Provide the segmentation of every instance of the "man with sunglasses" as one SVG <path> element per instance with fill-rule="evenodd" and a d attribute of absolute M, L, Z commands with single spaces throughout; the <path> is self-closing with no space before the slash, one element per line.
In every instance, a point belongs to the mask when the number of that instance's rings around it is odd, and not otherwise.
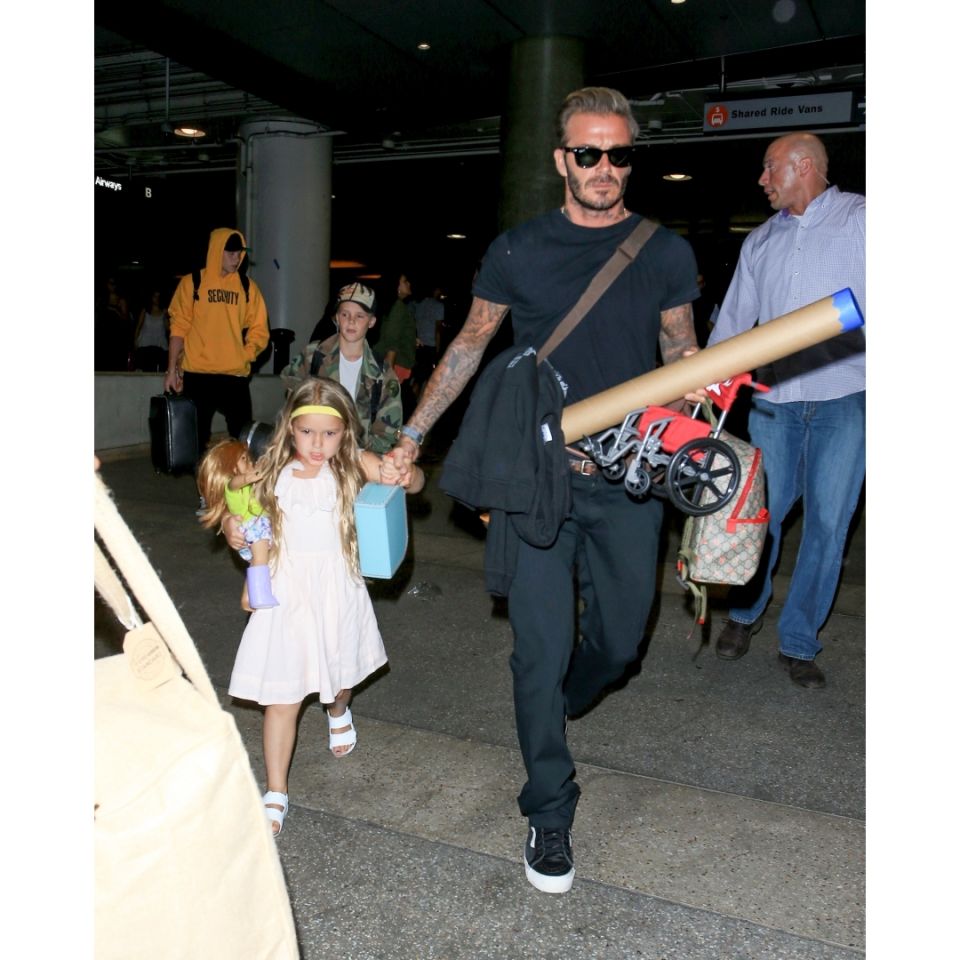
<path fill-rule="evenodd" d="M 509 594 L 509 612 L 515 640 L 511 661 L 518 735 L 528 779 L 518 799 L 521 812 L 530 822 L 523 854 L 527 879 L 538 889 L 552 893 L 569 891 L 574 875 L 570 832 L 579 793 L 565 736 L 566 718 L 582 713 L 636 656 L 653 600 L 662 505 L 656 498 L 639 504 L 626 496 L 623 486 L 606 482 L 596 465 L 579 451 L 569 450 L 573 509 L 552 546 L 540 549 L 521 541 Z M 622 93 L 606 88 L 585 88 L 567 96 L 557 120 L 556 170 L 565 182 L 565 205 L 501 234 L 490 245 L 473 288 L 474 300 L 464 327 L 444 353 L 394 451 L 396 464 L 417 458 L 424 436 L 468 382 L 507 311 L 511 311 L 516 346 L 540 348 L 642 218 L 625 207 L 624 198 L 638 126 Z M 696 260 L 687 241 L 661 227 L 548 359 L 564 383 L 566 406 L 655 369 L 658 343 L 665 364 L 697 350 L 690 302 L 699 295 Z M 583 640 L 575 646 L 574 568 L 586 608 L 578 620 Z"/>

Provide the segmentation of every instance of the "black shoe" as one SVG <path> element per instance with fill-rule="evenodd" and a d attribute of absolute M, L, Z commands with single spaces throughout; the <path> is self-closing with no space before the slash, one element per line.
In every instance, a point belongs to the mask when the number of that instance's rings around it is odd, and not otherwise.
<path fill-rule="evenodd" d="M 572 854 L 572 843 L 570 830 L 566 828 L 554 829 L 539 829 L 531 826 L 524 850 L 525 873 L 528 880 L 538 890 L 549 893 L 563 893 L 569 891 L 572 885 L 575 873 Z"/>
<path fill-rule="evenodd" d="M 779 659 L 788 669 L 791 680 L 801 686 L 810 689 L 821 689 L 825 687 L 825 676 L 818 666 L 811 660 L 804 660 L 792 657 L 779 653 Z"/>
<path fill-rule="evenodd" d="M 729 660 L 739 659 L 749 650 L 751 637 L 759 631 L 763 624 L 763 616 L 751 624 L 744 624 L 731 620 L 726 622 L 717 640 L 715 651 L 718 658 Z"/>

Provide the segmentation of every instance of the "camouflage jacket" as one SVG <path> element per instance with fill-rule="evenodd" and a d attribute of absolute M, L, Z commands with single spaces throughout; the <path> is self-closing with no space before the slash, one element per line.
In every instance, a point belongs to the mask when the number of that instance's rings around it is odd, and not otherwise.
<path fill-rule="evenodd" d="M 357 389 L 356 403 L 363 433 L 361 446 L 379 455 L 389 452 L 396 444 L 402 422 L 402 406 L 400 396 L 400 385 L 392 368 L 377 358 L 368 343 L 364 340 L 362 361 Z M 319 350 L 321 357 L 316 375 L 321 378 L 327 377 L 339 383 L 340 357 L 339 334 L 322 342 L 316 341 L 308 344 L 301 353 L 286 366 L 280 375 L 283 383 L 289 388 L 294 388 L 311 374 L 315 355 Z"/>

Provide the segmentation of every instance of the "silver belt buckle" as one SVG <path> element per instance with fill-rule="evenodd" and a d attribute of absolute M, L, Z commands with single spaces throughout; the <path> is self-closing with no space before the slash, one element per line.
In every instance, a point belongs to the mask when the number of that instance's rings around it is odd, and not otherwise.
<path fill-rule="evenodd" d="M 588 475 L 586 469 L 588 464 L 593 464 L 592 460 L 588 458 L 584 458 L 579 461 L 579 471 L 583 475 Z"/>

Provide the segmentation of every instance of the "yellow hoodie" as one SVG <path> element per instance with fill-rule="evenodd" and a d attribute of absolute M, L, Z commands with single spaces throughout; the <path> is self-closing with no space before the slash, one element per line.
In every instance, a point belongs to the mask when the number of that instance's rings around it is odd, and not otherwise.
<path fill-rule="evenodd" d="M 228 228 L 217 228 L 211 232 L 205 269 L 200 270 L 199 300 L 194 299 L 194 285 L 190 273 L 183 277 L 170 304 L 171 335 L 184 338 L 183 370 L 196 373 L 223 374 L 245 376 L 250 372 L 251 363 L 270 341 L 266 307 L 258 286 L 250 279 L 248 303 L 237 271 L 221 278 L 224 247 L 230 235 L 239 231 Z"/>

